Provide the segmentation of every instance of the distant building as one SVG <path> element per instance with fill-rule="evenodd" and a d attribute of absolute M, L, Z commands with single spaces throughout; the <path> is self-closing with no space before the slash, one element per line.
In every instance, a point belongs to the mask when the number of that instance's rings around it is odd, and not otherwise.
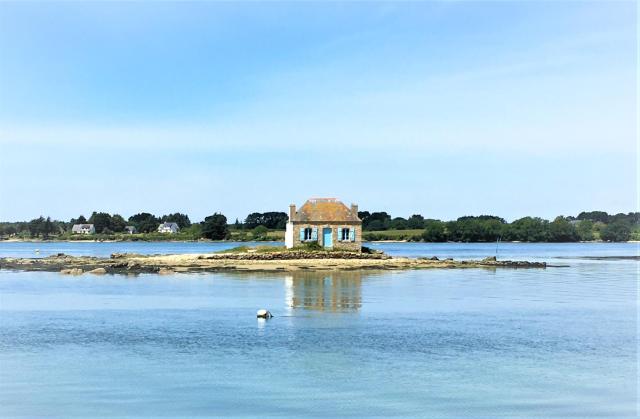
<path fill-rule="evenodd" d="M 167 233 L 172 234 L 176 233 L 180 230 L 178 224 L 174 222 L 165 222 L 161 224 L 160 224 L 157 231 L 161 233 Z"/>
<path fill-rule="evenodd" d="M 95 234 L 95 228 L 93 224 L 74 224 L 72 227 L 72 233 L 75 234 Z"/>
<path fill-rule="evenodd" d="M 335 198 L 314 198 L 307 201 L 298 211 L 295 204 L 290 205 L 289 214 L 289 220 L 286 226 L 285 244 L 288 249 L 306 243 L 316 242 L 325 248 L 361 251 L 362 222 L 358 216 L 358 205 L 352 204 L 350 208 Z"/>
<path fill-rule="evenodd" d="M 125 230 L 124 228 L 125 233 L 130 234 L 136 234 L 137 232 L 137 230 L 135 226 L 125 226 Z"/>

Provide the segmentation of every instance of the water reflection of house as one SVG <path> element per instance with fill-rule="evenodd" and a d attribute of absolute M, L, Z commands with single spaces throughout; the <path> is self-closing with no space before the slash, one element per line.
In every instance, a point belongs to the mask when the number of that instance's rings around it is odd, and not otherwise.
<path fill-rule="evenodd" d="M 361 290 L 362 276 L 361 272 L 332 272 L 328 273 L 316 272 L 297 272 L 289 274 L 285 279 L 286 295 L 286 305 L 293 309 L 299 308 L 323 311 L 358 311 L 362 304 L 362 294 Z"/>

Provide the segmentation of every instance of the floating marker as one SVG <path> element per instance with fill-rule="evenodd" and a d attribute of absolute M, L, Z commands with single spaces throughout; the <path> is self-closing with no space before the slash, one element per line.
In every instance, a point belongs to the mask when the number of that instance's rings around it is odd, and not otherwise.
<path fill-rule="evenodd" d="M 257 311 L 257 318 L 268 319 L 274 316 L 267 310 L 265 309 L 261 309 Z"/>

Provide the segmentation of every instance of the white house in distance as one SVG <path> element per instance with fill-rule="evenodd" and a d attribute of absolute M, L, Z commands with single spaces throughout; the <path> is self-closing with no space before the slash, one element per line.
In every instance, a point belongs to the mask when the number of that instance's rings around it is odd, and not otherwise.
<path fill-rule="evenodd" d="M 176 233 L 180 230 L 178 225 L 174 222 L 165 222 L 160 224 L 157 231 L 161 233 L 167 233 L 172 234 Z"/>
<path fill-rule="evenodd" d="M 72 233 L 75 234 L 95 234 L 95 228 L 93 224 L 74 224 L 72 227 Z"/>
<path fill-rule="evenodd" d="M 137 230 L 135 226 L 125 226 L 125 233 L 130 234 L 136 234 L 137 232 Z"/>

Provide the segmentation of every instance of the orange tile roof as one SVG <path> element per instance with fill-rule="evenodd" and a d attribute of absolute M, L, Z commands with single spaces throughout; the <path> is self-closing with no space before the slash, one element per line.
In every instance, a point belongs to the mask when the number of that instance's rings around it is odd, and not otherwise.
<path fill-rule="evenodd" d="M 361 221 L 358 217 L 357 213 L 354 214 L 347 206 L 340 201 L 334 198 L 313 198 L 306 201 L 304 205 L 297 211 L 294 221 L 309 222 L 347 221 L 352 222 L 357 222 Z"/>

